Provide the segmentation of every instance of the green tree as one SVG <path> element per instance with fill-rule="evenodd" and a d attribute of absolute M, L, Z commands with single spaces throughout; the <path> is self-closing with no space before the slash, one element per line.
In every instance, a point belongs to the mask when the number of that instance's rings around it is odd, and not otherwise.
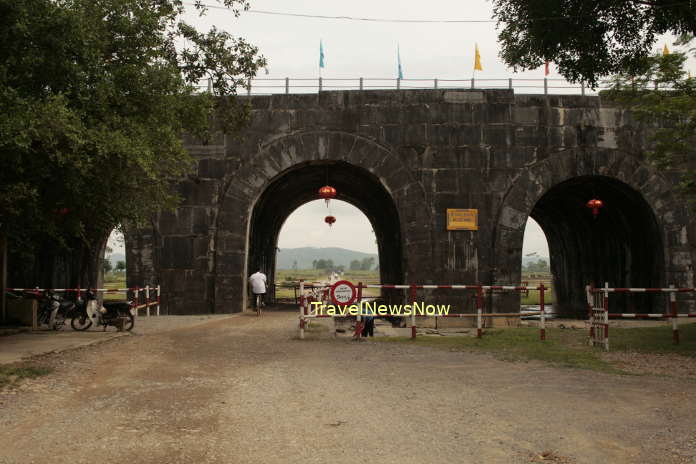
<path fill-rule="evenodd" d="M 552 61 L 563 76 L 572 81 L 586 81 L 595 87 L 600 78 L 621 72 L 636 74 L 645 58 L 650 55 L 658 36 L 665 33 L 681 34 L 696 34 L 696 17 L 693 3 L 689 1 L 655 0 L 493 0 L 495 17 L 498 23 L 502 59 L 515 69 L 533 69 L 543 65 L 545 61 Z"/>
<path fill-rule="evenodd" d="M 367 257 L 362 259 L 360 269 L 366 271 L 371 269 L 373 265 L 375 260 L 374 257 Z"/>
<path fill-rule="evenodd" d="M 109 259 L 103 259 L 102 264 L 102 269 L 104 273 L 106 273 L 111 272 L 113 268 L 111 263 Z"/>
<path fill-rule="evenodd" d="M 611 90 L 603 93 L 603 97 L 619 103 L 629 108 L 649 135 L 650 147 L 649 158 L 662 168 L 678 168 L 682 174 L 680 187 L 692 203 L 696 198 L 696 170 L 692 169 L 690 161 L 696 159 L 696 79 L 689 76 L 685 68 L 688 53 L 694 53 L 695 49 L 689 47 L 693 40 L 692 36 L 683 36 L 675 45 L 684 47 L 683 51 L 676 51 L 666 55 L 659 53 L 645 58 L 636 73 L 620 73 L 612 78 L 613 85 Z"/>
<path fill-rule="evenodd" d="M 116 265 L 115 267 L 115 271 L 118 272 L 124 272 L 126 269 L 126 262 L 122 260 L 119 260 Z"/>
<path fill-rule="evenodd" d="M 53 274 L 51 267 L 63 262 L 72 285 L 95 277 L 109 232 L 120 224 L 140 225 L 157 210 L 174 207 L 179 200 L 174 187 L 185 175 L 191 175 L 192 159 L 183 148 L 182 135 L 189 134 L 205 143 L 216 133 L 234 133 L 247 121 L 250 109 L 235 98 L 236 88 L 250 79 L 265 62 L 253 45 L 214 28 L 202 33 L 184 21 L 184 2 L 180 0 L 141 1 L 137 0 L 0 0 L 0 173 L 0 234 L 9 237 L 13 278 L 28 284 L 52 284 L 39 277 Z M 221 0 L 236 13 L 248 6 L 244 0 Z M 210 79 L 212 92 L 199 92 L 197 86 L 204 77 Z"/>
<path fill-rule="evenodd" d="M 351 260 L 349 267 L 349 269 L 353 271 L 362 269 L 361 268 L 361 261 L 356 259 L 355 260 Z"/>

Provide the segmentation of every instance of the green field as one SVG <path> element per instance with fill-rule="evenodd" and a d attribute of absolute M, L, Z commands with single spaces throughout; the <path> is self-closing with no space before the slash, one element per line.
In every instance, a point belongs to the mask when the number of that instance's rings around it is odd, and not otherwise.
<path fill-rule="evenodd" d="M 109 272 L 104 274 L 104 288 L 111 289 L 126 288 L 126 278 L 125 273 L 119 273 Z M 104 293 L 104 300 L 111 301 L 117 300 L 118 301 L 122 301 L 127 299 L 126 293 Z"/>
<path fill-rule="evenodd" d="M 275 275 L 276 293 L 276 299 L 287 300 L 293 299 L 295 294 L 293 287 L 299 285 L 299 280 L 302 279 L 307 283 L 311 283 L 317 281 L 324 281 L 329 279 L 329 273 L 324 270 L 315 270 L 277 270 Z M 375 284 L 380 283 L 379 271 L 375 270 L 369 271 L 346 271 L 339 278 L 343 280 L 348 280 L 356 284 L 359 282 L 366 284 Z M 362 293 L 366 296 L 379 296 L 380 292 L 379 289 L 365 289 Z"/>
<path fill-rule="evenodd" d="M 550 273 L 542 273 L 536 272 L 534 273 L 523 273 L 521 280 L 524 283 L 528 286 L 538 287 L 540 283 L 551 290 L 544 292 L 545 304 L 554 304 L 554 295 L 552 285 L 552 277 Z M 527 296 L 522 295 L 521 300 L 521 305 L 538 305 L 540 302 L 539 295 L 539 291 L 529 291 Z"/>

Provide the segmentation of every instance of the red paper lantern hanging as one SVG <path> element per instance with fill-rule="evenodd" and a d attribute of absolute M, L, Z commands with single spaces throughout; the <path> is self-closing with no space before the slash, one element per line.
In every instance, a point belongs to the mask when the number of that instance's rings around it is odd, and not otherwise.
<path fill-rule="evenodd" d="M 326 216 L 324 220 L 330 227 L 336 222 L 336 218 L 334 216 L 328 215 L 330 216 Z"/>
<path fill-rule="evenodd" d="M 329 201 L 334 198 L 336 197 L 337 192 L 335 188 L 329 185 L 325 185 L 319 189 L 319 196 L 325 200 L 327 206 L 328 208 Z"/>
<path fill-rule="evenodd" d="M 592 210 L 592 214 L 596 217 L 599 213 L 599 210 L 603 207 L 603 203 L 601 200 L 597 199 L 592 199 L 587 202 L 586 206 Z"/>

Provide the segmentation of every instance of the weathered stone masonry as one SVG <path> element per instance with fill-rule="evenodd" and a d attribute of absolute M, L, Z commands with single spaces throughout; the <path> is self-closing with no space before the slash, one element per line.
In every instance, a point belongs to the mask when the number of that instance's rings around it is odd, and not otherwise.
<path fill-rule="evenodd" d="M 260 265 L 272 274 L 275 245 L 282 222 L 296 207 L 313 198 L 328 172 L 341 197 L 361 208 L 372 222 L 379 240 L 382 280 L 386 283 L 519 283 L 523 231 L 529 214 L 539 222 L 549 238 L 560 309 L 567 314 L 583 311 L 582 288 L 589 281 L 638 286 L 669 284 L 693 286 L 695 221 L 674 190 L 677 173 L 658 171 L 645 160 L 646 135 L 625 110 L 603 105 L 599 97 L 515 95 L 509 90 L 458 91 L 438 90 L 406 91 L 325 92 L 309 95 L 282 95 L 251 97 L 253 121 L 240 138 L 221 137 L 204 146 L 187 139 L 187 148 L 198 161 L 197 172 L 179 184 L 184 201 L 175 213 L 162 213 L 153 219 L 153 228 L 130 235 L 127 241 L 129 283 L 161 282 L 166 309 L 173 314 L 241 311 L 250 267 Z M 446 232 L 446 208 L 478 208 L 480 230 Z M 605 199 L 606 207 L 596 220 L 582 204 L 593 195 Z M 433 297 L 445 300 L 450 296 L 436 293 Z"/>

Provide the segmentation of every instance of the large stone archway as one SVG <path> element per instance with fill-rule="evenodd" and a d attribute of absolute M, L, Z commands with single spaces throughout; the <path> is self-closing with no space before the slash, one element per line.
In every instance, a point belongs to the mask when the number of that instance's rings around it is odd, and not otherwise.
<path fill-rule="evenodd" d="M 692 286 L 690 257 L 684 243 L 676 242 L 673 237 L 686 234 L 687 210 L 680 207 L 668 182 L 648 164 L 631 155 L 614 150 L 592 151 L 569 150 L 537 163 L 522 171 L 505 196 L 497 220 L 494 246 L 499 281 L 519 283 L 524 229 L 528 217 L 535 218 L 548 238 L 558 313 L 567 316 L 581 316 L 587 311 L 583 287 L 590 283 L 601 285 L 606 281 L 613 286 L 654 287 L 669 284 Z M 592 197 L 603 199 L 605 206 L 596 219 L 584 204 Z M 651 302 L 646 298 L 630 310 L 647 312 Z"/>
<path fill-rule="evenodd" d="M 422 225 L 430 223 L 422 187 L 398 158 L 384 147 L 366 138 L 341 132 L 313 131 L 281 137 L 261 147 L 248 163 L 226 176 L 224 192 L 217 213 L 215 232 L 209 247 L 214 254 L 212 265 L 215 291 L 211 303 L 216 312 L 241 311 L 246 298 L 246 277 L 250 271 L 249 266 L 261 265 L 272 271 L 270 256 L 274 254 L 277 236 L 286 217 L 300 205 L 316 197 L 316 192 L 328 168 L 334 177 L 332 183 L 339 191 L 339 199 L 344 199 L 361 209 L 375 226 L 380 252 L 382 278 L 387 282 L 400 282 L 415 270 L 413 260 L 402 253 L 402 246 L 418 246 L 419 242 L 427 243 L 428 239 L 422 236 Z M 424 254 L 430 248 L 423 248 Z"/>

